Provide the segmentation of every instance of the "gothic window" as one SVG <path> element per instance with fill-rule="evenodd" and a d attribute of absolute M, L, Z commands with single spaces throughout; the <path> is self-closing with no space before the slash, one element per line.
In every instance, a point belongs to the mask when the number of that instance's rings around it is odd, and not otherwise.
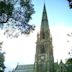
<path fill-rule="evenodd" d="M 42 44 L 40 52 L 43 53 L 45 53 L 45 49 L 43 45 Z"/>

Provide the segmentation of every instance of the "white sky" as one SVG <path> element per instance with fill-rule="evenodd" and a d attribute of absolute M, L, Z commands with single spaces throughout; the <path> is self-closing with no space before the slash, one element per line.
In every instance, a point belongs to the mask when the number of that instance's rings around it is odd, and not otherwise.
<path fill-rule="evenodd" d="M 5 57 L 5 64 L 7 67 L 8 68 L 12 69 L 13 68 L 18 64 L 33 64 L 35 60 L 34 61 L 35 57 L 35 51 L 36 47 L 35 49 L 36 43 L 36 36 L 38 35 L 36 35 L 40 28 L 38 27 L 36 27 L 36 30 L 28 36 L 23 36 L 23 35 L 16 39 L 9 39 L 5 38 L 5 36 L 0 35 L 0 41 L 4 41 L 3 46 L 3 50 L 6 52 Z M 55 62 L 58 60 L 62 59 L 64 61 L 68 58 L 68 54 L 69 48 L 71 45 L 70 43 L 70 46 L 67 42 L 68 38 L 70 40 L 72 40 L 67 37 L 67 33 L 70 33 L 72 30 L 70 27 L 63 26 L 65 25 L 61 23 L 62 24 L 55 25 L 57 26 L 50 27 L 50 29 L 53 41 L 54 56 Z"/>

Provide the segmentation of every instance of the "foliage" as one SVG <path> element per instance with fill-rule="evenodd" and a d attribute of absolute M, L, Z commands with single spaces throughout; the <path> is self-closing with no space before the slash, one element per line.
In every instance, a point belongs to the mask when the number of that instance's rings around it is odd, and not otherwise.
<path fill-rule="evenodd" d="M 72 10 L 72 0 L 66 0 L 69 2 L 69 6 Z"/>
<path fill-rule="evenodd" d="M 31 19 L 31 16 L 34 12 L 33 4 L 31 4 L 31 0 L 12 0 L 14 1 L 8 0 L 10 1 L 7 0 L 7 3 L 6 0 L 5 0 L 2 2 L 1 0 L 0 5 L 0 26 L 1 30 L 4 30 L 4 35 L 8 36 L 9 37 L 17 37 L 21 34 L 28 34 L 35 29 L 35 26 L 28 24 L 30 19 Z"/>
<path fill-rule="evenodd" d="M 69 58 L 66 62 L 66 64 L 68 72 L 72 72 L 72 58 Z"/>
<path fill-rule="evenodd" d="M 69 58 L 66 63 L 67 64 L 72 64 L 72 58 Z"/>
<path fill-rule="evenodd" d="M 4 72 L 5 67 L 4 64 L 4 53 L 0 52 L 0 72 Z"/>
<path fill-rule="evenodd" d="M 0 15 L 2 15 L 2 13 L 6 13 L 8 15 L 12 15 L 13 5 L 10 3 L 6 4 L 6 3 L 1 1 L 0 4 Z"/>

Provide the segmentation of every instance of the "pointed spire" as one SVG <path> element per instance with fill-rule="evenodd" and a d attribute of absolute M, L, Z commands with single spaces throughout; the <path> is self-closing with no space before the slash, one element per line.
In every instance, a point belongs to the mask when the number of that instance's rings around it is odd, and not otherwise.
<path fill-rule="evenodd" d="M 41 25 L 40 38 L 41 39 L 47 38 L 50 34 L 48 22 L 47 14 L 45 4 L 44 5 L 43 12 Z M 47 37 L 46 35 L 46 31 L 48 35 Z"/>
<path fill-rule="evenodd" d="M 43 13 L 42 20 L 47 20 L 47 16 L 45 4 L 44 5 Z"/>

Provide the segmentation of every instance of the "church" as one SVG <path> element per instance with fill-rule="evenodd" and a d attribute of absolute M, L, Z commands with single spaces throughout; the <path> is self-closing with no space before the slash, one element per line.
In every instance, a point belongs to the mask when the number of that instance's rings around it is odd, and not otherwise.
<path fill-rule="evenodd" d="M 37 34 L 37 37 L 36 48 L 35 59 L 35 63 L 31 65 L 17 65 L 16 68 L 11 72 L 72 72 L 72 68 L 71 70 L 72 66 L 72 64 L 64 64 L 62 61 L 61 59 L 61 61 L 58 65 L 58 62 L 54 63 L 53 48 L 52 42 L 52 38 L 50 32 L 48 20 L 47 15 L 45 4 L 43 10 L 41 25 L 40 32 L 41 33 Z"/>

